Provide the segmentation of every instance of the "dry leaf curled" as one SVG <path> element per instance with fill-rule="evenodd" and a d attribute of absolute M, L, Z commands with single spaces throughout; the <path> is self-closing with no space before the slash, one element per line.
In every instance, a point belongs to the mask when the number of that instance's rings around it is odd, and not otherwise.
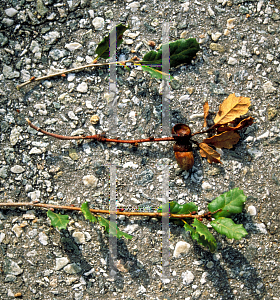
<path fill-rule="evenodd" d="M 231 94 L 228 98 L 223 101 L 219 108 L 219 111 L 216 116 L 214 120 L 215 125 L 216 124 L 226 124 L 233 121 L 235 119 L 242 115 L 246 114 L 250 105 L 250 98 L 246 97 L 236 97 L 235 94 Z"/>
<path fill-rule="evenodd" d="M 240 138 L 239 134 L 233 131 L 227 131 L 225 132 L 220 133 L 222 134 L 215 135 L 209 138 L 204 139 L 203 142 L 203 143 L 210 144 L 216 147 L 217 148 L 223 148 L 230 149 L 238 142 Z"/>
<path fill-rule="evenodd" d="M 240 130 L 253 124 L 254 123 L 254 119 L 251 117 L 247 117 L 249 118 L 246 118 L 239 122 L 237 126 L 233 127 L 223 125 L 217 128 L 218 133 L 219 132 L 232 131 Z"/>
<path fill-rule="evenodd" d="M 223 163 L 220 160 L 220 154 L 208 145 L 205 143 L 200 143 L 199 145 L 200 149 L 200 153 L 202 157 L 206 157 L 208 162 L 211 164 L 214 162 L 217 163 Z"/>

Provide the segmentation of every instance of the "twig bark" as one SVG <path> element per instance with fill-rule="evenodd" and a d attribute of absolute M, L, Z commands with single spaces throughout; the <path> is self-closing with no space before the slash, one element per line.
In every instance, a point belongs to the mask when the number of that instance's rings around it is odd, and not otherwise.
<path fill-rule="evenodd" d="M 35 78 L 33 77 L 27 81 L 17 86 L 18 91 L 21 87 L 22 87 L 31 83 L 32 82 L 39 81 L 51 78 L 56 76 L 60 76 L 64 74 L 66 74 L 72 72 L 80 71 L 87 68 L 102 66 L 115 64 L 124 65 L 128 62 L 134 63 L 134 60 L 130 59 L 130 60 L 116 62 L 104 63 L 97 63 L 99 64 L 93 63 L 70 69 L 61 71 L 56 73 L 50 74 L 40 77 Z M 95 60 L 94 61 L 95 63 Z"/>
<path fill-rule="evenodd" d="M 62 210 L 77 211 L 81 211 L 80 207 L 57 205 L 39 203 L 27 202 L 18 202 L 16 203 L 0 203 L 0 208 L 21 207 L 35 207 L 48 209 L 52 210 L 57 209 Z M 117 211 L 115 211 L 96 209 L 90 209 L 91 212 L 95 214 L 107 214 L 126 215 L 127 217 L 134 216 L 139 216 L 160 217 L 168 215 L 166 214 L 168 213 L 148 212 L 139 212 L 130 211 L 128 212 L 115 210 Z M 193 219 L 195 218 L 199 219 L 203 218 L 207 218 L 221 210 L 217 210 L 216 212 L 210 213 L 208 212 L 202 215 L 188 214 L 169 214 L 170 219 L 171 218 L 175 218 L 182 219 L 189 218 Z"/>
<path fill-rule="evenodd" d="M 26 120 L 29 126 L 37 131 L 49 136 L 62 140 L 72 140 L 87 139 L 91 139 L 96 140 L 102 142 L 108 142 L 123 143 L 136 144 L 145 142 L 149 142 L 170 141 L 174 141 L 174 137 L 155 138 L 153 137 L 148 138 L 144 139 L 132 140 L 128 140 L 110 139 L 98 134 L 99 135 L 85 136 L 66 136 L 60 135 L 53 133 L 48 132 L 38 127 L 31 123 L 31 121 L 27 118 Z"/>

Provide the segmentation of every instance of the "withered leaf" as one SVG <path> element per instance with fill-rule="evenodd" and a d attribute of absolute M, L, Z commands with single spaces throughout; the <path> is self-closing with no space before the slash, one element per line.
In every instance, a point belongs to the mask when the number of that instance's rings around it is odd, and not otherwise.
<path fill-rule="evenodd" d="M 203 106 L 204 116 L 204 122 L 203 127 L 206 127 L 207 126 L 207 122 L 206 120 L 208 116 L 209 112 L 209 106 L 208 102 L 205 102 Z"/>
<path fill-rule="evenodd" d="M 226 124 L 233 121 L 233 120 L 242 115 L 247 113 L 248 109 L 250 105 L 250 98 L 246 97 L 236 97 L 235 94 L 231 94 L 228 98 L 223 101 L 219 108 L 219 111 L 216 116 L 214 120 L 215 125 L 216 124 Z"/>
<path fill-rule="evenodd" d="M 241 129 L 249 126 L 253 124 L 254 123 L 254 119 L 251 117 L 247 117 L 249 118 L 246 118 L 241 121 L 240 121 L 238 125 L 234 127 L 223 125 L 217 128 L 218 133 L 219 132 L 232 131 L 241 130 Z"/>
<path fill-rule="evenodd" d="M 214 162 L 217 163 L 223 163 L 220 160 L 220 154 L 217 152 L 215 150 L 205 143 L 200 143 L 199 145 L 200 149 L 200 153 L 202 157 L 206 157 L 208 162 L 211 164 Z"/>
<path fill-rule="evenodd" d="M 226 131 L 228 132 L 223 132 L 217 135 L 215 135 L 209 138 L 204 139 L 203 142 L 203 143 L 210 144 L 216 147 L 217 148 L 223 148 L 230 149 L 238 142 L 240 138 L 239 134 L 233 131 Z"/>

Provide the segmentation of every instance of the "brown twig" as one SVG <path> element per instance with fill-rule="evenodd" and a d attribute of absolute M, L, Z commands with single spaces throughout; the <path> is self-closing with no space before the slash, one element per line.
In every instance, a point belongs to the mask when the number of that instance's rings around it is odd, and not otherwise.
<path fill-rule="evenodd" d="M 126 64 L 125 63 L 129 62 L 134 63 L 134 60 L 131 59 L 129 60 L 117 62 L 103 63 L 97 63 L 99 64 L 93 63 L 70 69 L 61 71 L 56 73 L 46 75 L 41 77 L 37 77 L 37 78 L 32 77 L 27 81 L 17 86 L 18 91 L 21 87 L 22 87 L 31 83 L 32 82 L 44 80 L 50 78 L 57 76 L 62 76 L 60 75 L 66 74 L 72 72 L 80 71 L 87 68 L 94 67 L 103 66 L 107 65 L 118 64 L 122 66 Z"/>
<path fill-rule="evenodd" d="M 174 141 L 174 137 L 156 138 L 152 137 L 144 139 L 132 140 L 128 140 L 110 139 L 98 134 L 99 135 L 85 136 L 66 136 L 60 135 L 53 133 L 48 132 L 38 127 L 31 123 L 31 121 L 27 118 L 26 120 L 29 126 L 37 131 L 49 136 L 51 136 L 58 139 L 65 140 L 72 140 L 87 139 L 91 139 L 96 140 L 102 142 L 106 142 L 125 143 L 134 144 L 138 143 L 149 142 L 170 141 Z"/>
<path fill-rule="evenodd" d="M 169 215 L 170 218 L 175 218 L 182 219 L 189 218 L 193 219 L 195 218 L 199 219 L 204 218 L 209 218 L 209 215 L 212 215 L 221 210 L 221 209 L 218 210 L 212 213 L 208 212 L 202 215 L 188 214 L 171 214 L 167 213 L 149 212 L 135 212 L 131 211 L 127 212 L 123 211 L 115 211 L 96 209 L 89 209 L 92 213 L 96 214 L 100 213 L 101 214 L 107 214 L 126 215 L 127 217 L 132 216 L 142 216 L 157 217 L 161 217 Z M 35 207 L 44 208 L 52 210 L 55 209 L 64 210 L 77 211 L 81 211 L 80 207 L 57 205 L 39 203 L 27 202 L 20 202 L 16 203 L 0 203 L 0 207 L 2 208 L 17 207 Z"/>

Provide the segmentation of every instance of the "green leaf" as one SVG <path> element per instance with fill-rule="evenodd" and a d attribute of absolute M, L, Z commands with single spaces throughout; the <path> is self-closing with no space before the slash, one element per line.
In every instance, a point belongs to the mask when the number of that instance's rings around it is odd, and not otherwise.
<path fill-rule="evenodd" d="M 96 223 L 97 221 L 96 217 L 93 215 L 92 214 L 89 209 L 88 202 L 84 202 L 86 203 L 83 203 L 81 207 L 81 211 L 83 212 L 85 219 L 89 220 L 91 222 Z"/>
<path fill-rule="evenodd" d="M 246 200 L 246 196 L 244 195 L 243 191 L 238 188 L 235 188 L 219 196 L 210 203 L 208 204 L 208 208 L 210 212 L 214 212 L 219 209 L 223 210 L 218 212 L 212 215 L 216 219 L 222 217 L 227 217 L 232 215 L 233 214 L 241 213 L 244 207 L 244 204 Z"/>
<path fill-rule="evenodd" d="M 95 52 L 98 54 L 98 58 L 102 58 L 107 59 L 109 58 L 109 40 L 110 34 L 108 34 L 99 44 Z M 122 24 L 118 24 L 116 27 L 117 46 L 118 47 L 120 46 L 123 41 L 122 37 L 124 32 L 130 27 Z M 113 43 L 116 43 L 115 37 L 113 40 Z M 112 29 L 111 33 L 113 31 Z"/>
<path fill-rule="evenodd" d="M 128 239 L 132 239 L 134 237 L 126 233 L 119 230 L 115 222 L 115 225 L 114 222 L 110 222 L 110 221 L 100 216 L 98 216 L 98 221 L 100 225 L 105 227 L 106 232 L 112 234 L 112 235 L 118 237 L 116 238 L 121 238 L 123 236 Z"/>
<path fill-rule="evenodd" d="M 216 250 L 217 246 L 216 240 L 215 239 L 212 234 L 208 231 L 207 227 L 196 219 L 194 220 L 194 226 L 198 226 L 199 227 L 195 229 L 187 223 L 185 223 L 184 227 L 186 231 L 189 231 L 193 240 L 195 240 L 201 245 L 205 247 L 208 247 L 211 252 L 213 252 Z M 196 223 L 195 221 L 199 222 L 201 224 L 195 224 Z M 207 228 L 206 229 L 204 228 L 203 227 L 203 226 Z"/>
<path fill-rule="evenodd" d="M 200 49 L 199 45 L 195 38 L 192 38 L 188 39 L 180 39 L 174 42 L 169 43 L 170 55 L 170 66 L 171 68 L 176 67 L 182 64 L 190 63 L 193 58 Z M 143 58 L 143 60 L 139 62 L 142 65 L 162 65 L 162 46 L 161 46 L 158 52 L 154 51 L 151 51 L 146 54 Z"/>
<path fill-rule="evenodd" d="M 215 220 L 214 220 L 210 223 L 213 228 L 219 233 L 225 235 L 230 239 L 234 239 L 239 240 L 244 237 L 248 234 L 242 224 L 235 224 L 232 219 L 222 217 Z"/>
<path fill-rule="evenodd" d="M 178 204 L 178 202 L 174 201 L 173 201 L 169 203 L 165 203 L 164 205 L 160 206 L 157 212 L 161 213 L 163 211 L 168 211 L 172 214 L 188 214 L 199 209 L 198 208 L 193 202 L 183 204 L 183 205 Z"/>
<path fill-rule="evenodd" d="M 178 212 L 181 214 L 189 214 L 194 211 L 197 211 L 198 209 L 198 207 L 194 204 L 196 203 L 191 202 L 189 203 L 187 203 L 183 204 L 181 210 Z"/>
<path fill-rule="evenodd" d="M 148 72 L 151 76 L 151 77 L 159 79 L 161 79 L 169 81 L 173 79 L 175 79 L 170 75 L 154 68 L 147 66 L 142 66 L 143 71 L 144 71 Z"/>
<path fill-rule="evenodd" d="M 51 221 L 51 225 L 58 228 L 59 230 L 62 229 L 66 229 L 67 225 L 68 224 L 70 220 L 68 215 L 64 215 L 58 214 L 55 213 L 50 210 L 48 210 L 47 215 L 50 219 Z"/>

